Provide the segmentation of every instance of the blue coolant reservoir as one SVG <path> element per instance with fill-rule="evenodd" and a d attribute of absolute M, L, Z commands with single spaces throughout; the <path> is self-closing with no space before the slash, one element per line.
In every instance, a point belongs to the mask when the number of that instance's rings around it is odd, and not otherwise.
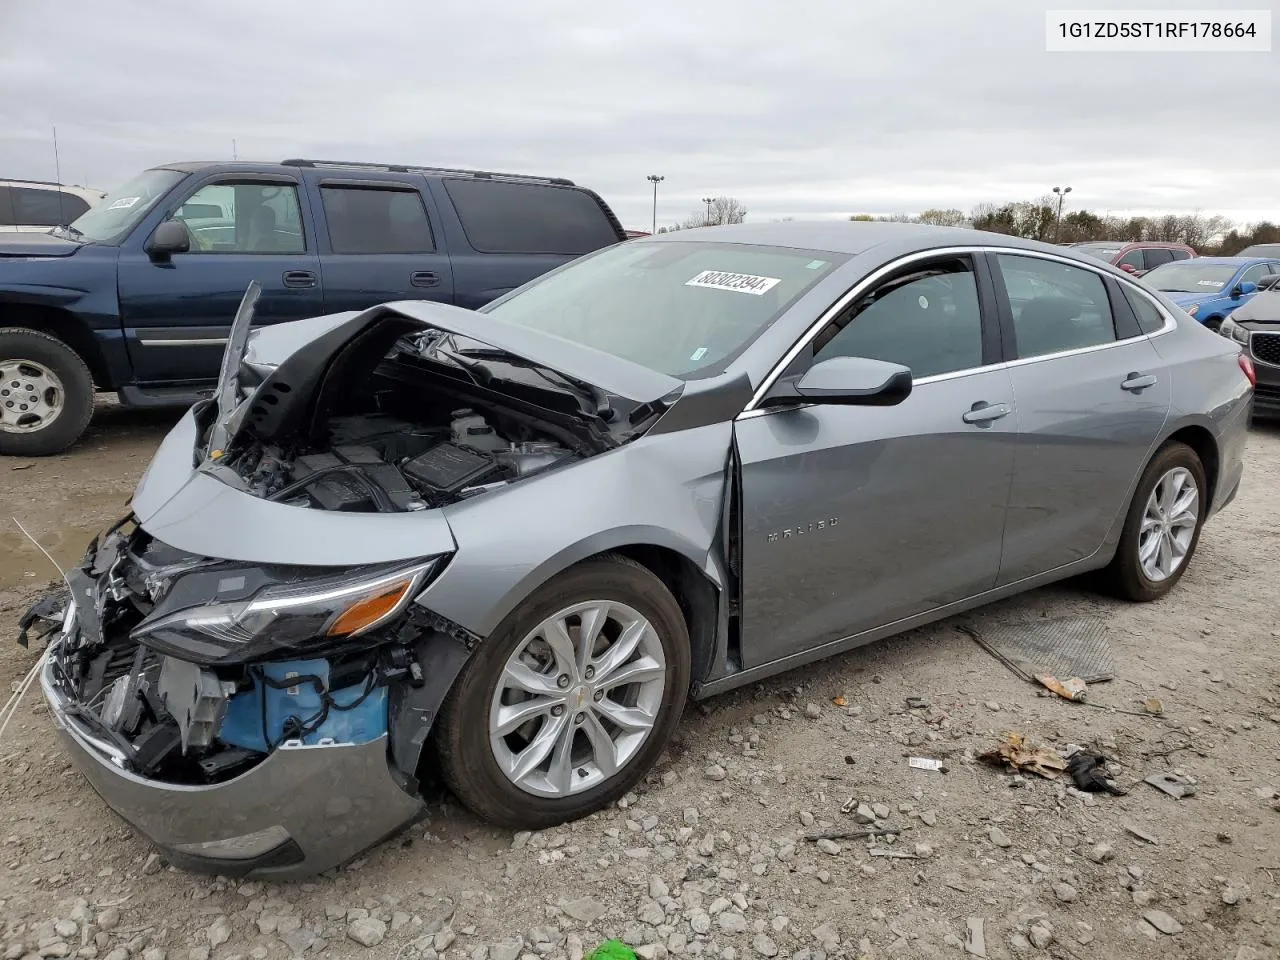
<path fill-rule="evenodd" d="M 255 676 L 253 689 L 231 698 L 216 738 L 225 744 L 267 753 L 286 738 L 286 726 L 310 726 L 323 709 L 323 699 L 310 679 L 282 688 L 276 688 L 263 683 Z M 301 738 L 305 744 L 315 744 L 327 739 L 337 743 L 361 743 L 375 739 L 388 731 L 387 687 L 379 685 L 357 706 L 352 707 L 366 691 L 365 685 L 361 684 L 329 692 L 329 666 L 327 661 L 318 659 L 264 664 L 260 670 L 271 679 L 284 683 L 299 677 L 318 677 L 332 701 L 326 718 L 319 728 Z"/>

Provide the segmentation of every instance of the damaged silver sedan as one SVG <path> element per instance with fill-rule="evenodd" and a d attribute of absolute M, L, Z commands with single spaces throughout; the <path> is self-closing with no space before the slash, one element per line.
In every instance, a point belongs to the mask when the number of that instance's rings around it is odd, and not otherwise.
<path fill-rule="evenodd" d="M 1204 523 L 1239 487 L 1253 371 L 1235 344 L 1207 332 L 1163 298 L 1107 266 L 1058 248 L 975 232 L 886 224 L 826 223 L 707 228 L 616 245 L 552 272 L 477 312 L 413 301 L 251 330 L 252 289 L 231 331 L 217 394 L 190 410 L 162 443 L 122 519 L 93 542 L 63 594 L 43 598 L 22 621 L 47 640 L 40 680 L 69 752 L 101 798 L 180 866 L 222 873 L 296 878 L 339 865 L 420 816 L 419 777 L 432 762 L 462 803 L 493 823 L 534 830 L 589 814 L 624 794 L 656 763 L 689 697 L 705 697 L 1029 588 L 1092 570 L 1132 601 L 1163 597 L 1186 571 Z"/>

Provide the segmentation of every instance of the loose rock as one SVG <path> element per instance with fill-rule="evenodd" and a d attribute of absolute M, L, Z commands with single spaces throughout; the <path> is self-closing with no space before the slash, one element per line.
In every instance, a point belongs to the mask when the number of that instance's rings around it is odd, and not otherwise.
<path fill-rule="evenodd" d="M 384 940 L 387 930 L 387 922 L 370 917 L 354 920 L 348 925 L 347 934 L 350 939 L 366 947 L 372 947 L 378 945 Z"/>
<path fill-rule="evenodd" d="M 816 847 L 822 852 L 831 856 L 838 856 L 841 852 L 841 848 L 839 844 L 832 840 L 824 838 L 816 841 Z"/>
<path fill-rule="evenodd" d="M 1008 848 L 1012 846 L 1012 842 L 1003 831 L 1002 829 L 996 826 L 992 826 L 988 832 L 988 838 L 995 846 L 1003 848 Z"/>
<path fill-rule="evenodd" d="M 711 764 L 704 770 L 706 779 L 717 782 L 722 781 L 726 779 L 727 773 L 724 767 L 719 764 Z"/>
<path fill-rule="evenodd" d="M 1074 902 L 1078 896 L 1078 892 L 1074 886 L 1064 882 L 1054 884 L 1053 889 L 1055 896 L 1060 902 L 1067 903 Z"/>
<path fill-rule="evenodd" d="M 1145 921 L 1162 933 L 1171 936 L 1181 932 L 1183 928 L 1180 922 L 1164 911 L 1152 909 L 1144 912 L 1142 916 Z"/>
<path fill-rule="evenodd" d="M 758 934 L 752 942 L 753 949 L 761 956 L 767 958 L 772 958 L 778 955 L 779 949 L 775 941 L 765 934 Z"/>

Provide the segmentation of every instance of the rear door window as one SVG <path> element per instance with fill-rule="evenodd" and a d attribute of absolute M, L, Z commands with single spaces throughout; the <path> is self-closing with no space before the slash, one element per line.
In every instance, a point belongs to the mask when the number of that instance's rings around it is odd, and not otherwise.
<path fill-rule="evenodd" d="M 78 197 L 58 190 L 11 187 L 14 223 L 20 225 L 52 227 L 71 223 L 89 208 L 89 204 Z"/>
<path fill-rule="evenodd" d="M 432 230 L 422 198 L 417 190 L 406 188 L 322 185 L 321 194 L 332 250 L 338 254 L 431 254 L 436 249 Z"/>
<path fill-rule="evenodd" d="M 1150 270 L 1165 263 L 1172 262 L 1174 259 L 1173 251 L 1167 248 L 1149 248 L 1145 250 L 1146 269 Z"/>
<path fill-rule="evenodd" d="M 1192 255 L 1188 250 L 1182 249 L 1173 249 L 1171 252 L 1174 260 L 1181 260 L 1190 259 Z"/>
<path fill-rule="evenodd" d="M 444 179 L 444 186 L 457 212 L 469 244 L 480 253 L 581 255 L 617 242 L 619 238 L 599 202 L 588 192 L 570 187 L 483 179 Z"/>
<path fill-rule="evenodd" d="M 1099 275 L 1083 268 L 1029 256 L 1001 254 L 996 258 L 1005 285 L 1013 319 L 1019 358 L 1028 358 L 1104 344 L 1116 341 L 1115 326 L 1104 282 Z"/>

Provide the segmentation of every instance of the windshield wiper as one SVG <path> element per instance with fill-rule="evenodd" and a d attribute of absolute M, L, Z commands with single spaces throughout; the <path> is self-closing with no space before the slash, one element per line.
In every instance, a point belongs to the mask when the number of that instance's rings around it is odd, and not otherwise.
<path fill-rule="evenodd" d="M 567 376 L 537 363 L 497 348 L 469 348 L 458 351 L 452 358 L 457 360 L 459 355 L 470 360 L 472 365 L 483 366 L 476 358 L 490 359 L 520 368 L 530 370 L 562 392 L 566 391 L 588 402 L 592 406 L 587 410 L 608 423 L 613 419 L 613 410 L 607 394 L 591 384 Z"/>
<path fill-rule="evenodd" d="M 70 225 L 57 225 L 51 232 L 55 234 L 60 232 L 66 235 L 66 238 L 83 242 L 84 235 L 82 231 L 75 227 Z"/>

